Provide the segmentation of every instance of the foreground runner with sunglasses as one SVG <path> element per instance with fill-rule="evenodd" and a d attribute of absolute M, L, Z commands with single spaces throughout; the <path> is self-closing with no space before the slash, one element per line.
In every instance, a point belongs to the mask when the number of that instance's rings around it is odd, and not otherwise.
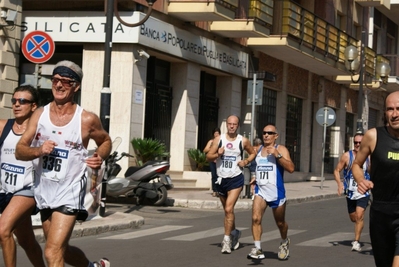
<path fill-rule="evenodd" d="M 289 256 L 289 250 L 290 240 L 287 235 L 288 229 L 288 225 L 285 220 L 286 200 L 284 181 L 284 171 L 293 172 L 295 167 L 290 157 L 289 151 L 285 146 L 276 144 L 276 139 L 279 137 L 277 128 L 273 125 L 266 125 L 263 130 L 263 145 L 260 146 L 255 159 L 256 165 L 255 169 L 256 173 L 256 178 L 251 180 L 251 184 L 255 184 L 253 205 L 252 208 L 252 232 L 255 246 L 246 257 L 249 259 L 264 259 L 265 257 L 261 247 L 262 225 L 262 218 L 268 205 L 272 209 L 273 215 L 282 239 L 278 251 L 278 258 L 285 261 Z"/>
<path fill-rule="evenodd" d="M 23 160 L 34 160 L 35 176 L 35 197 L 40 213 L 44 235 L 46 239 L 45 257 L 49 267 L 62 266 L 66 263 L 73 266 L 104 267 L 110 267 L 110 262 L 103 257 L 99 262 L 90 262 L 79 248 L 71 246 L 68 243 L 76 220 L 86 220 L 88 213 L 84 206 L 84 198 L 88 179 L 87 168 L 100 169 L 103 159 L 107 158 L 111 149 L 111 140 L 108 134 L 103 128 L 98 116 L 85 110 L 74 102 L 74 94 L 80 89 L 83 72 L 78 65 L 70 61 L 61 61 L 54 66 L 52 81 L 52 92 L 54 100 L 47 105 L 36 110 L 32 116 L 26 131 L 18 143 L 16 149 L 16 158 Z M 90 138 L 96 143 L 97 149 L 92 157 L 88 157 L 87 148 Z"/>
<path fill-rule="evenodd" d="M 32 265 L 36 267 L 45 267 L 42 250 L 35 238 L 32 225 L 31 215 L 38 213 L 36 206 L 33 187 L 34 183 L 32 162 L 28 161 L 20 161 L 15 158 L 15 145 L 19 140 L 27 127 L 30 118 L 34 111 L 38 108 L 39 94 L 37 90 L 29 85 L 20 86 L 15 89 L 11 100 L 13 112 L 15 119 L 11 120 L 0 120 L 0 130 L 2 135 L 0 165 L 1 184 L 0 197 L 0 211 L 2 214 L 0 218 L 0 239 L 5 267 L 13 267 L 17 266 L 17 257 L 16 244 L 14 240 L 13 233 L 17 237 L 18 243 L 25 251 Z"/>

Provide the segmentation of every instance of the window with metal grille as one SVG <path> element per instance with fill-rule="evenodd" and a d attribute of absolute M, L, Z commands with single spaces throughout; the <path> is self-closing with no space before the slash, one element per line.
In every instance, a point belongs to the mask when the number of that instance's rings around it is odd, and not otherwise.
<path fill-rule="evenodd" d="M 346 126 L 345 133 L 345 146 L 344 150 L 346 151 L 350 150 L 350 143 L 351 139 L 350 138 L 354 136 L 354 114 L 348 113 L 346 113 L 346 121 L 345 128 Z"/>
<path fill-rule="evenodd" d="M 368 120 L 368 129 L 374 128 L 378 126 L 379 125 L 378 122 L 378 110 L 374 109 L 369 108 L 371 109 L 369 109 Z"/>
<path fill-rule="evenodd" d="M 250 137 L 253 139 L 256 137 L 262 138 L 261 134 L 263 130 L 263 129 L 266 125 L 271 124 L 275 125 L 276 123 L 276 115 L 277 97 L 277 93 L 276 91 L 264 88 L 263 90 L 262 105 L 260 106 L 256 106 L 258 112 L 257 113 L 256 123 L 257 135 L 259 136 Z"/>
<path fill-rule="evenodd" d="M 218 122 L 219 99 L 216 96 L 216 86 L 217 76 L 212 75 L 205 72 L 201 72 L 200 89 L 199 117 L 198 120 L 198 141 L 197 148 L 202 150 L 210 139 L 213 138 L 213 130 L 217 127 L 219 127 Z"/>
<path fill-rule="evenodd" d="M 158 140 L 165 144 L 167 151 L 170 151 L 171 126 L 172 124 L 172 105 L 173 91 L 170 85 L 170 63 L 152 56 L 148 61 L 147 73 L 146 94 L 145 120 L 144 125 L 144 137 Z"/>
<path fill-rule="evenodd" d="M 301 140 L 302 113 L 302 103 L 303 103 L 302 99 L 291 96 L 287 96 L 287 108 L 286 131 L 286 136 L 285 145 L 290 152 L 290 156 L 295 166 L 295 171 L 300 171 L 300 162 Z"/>

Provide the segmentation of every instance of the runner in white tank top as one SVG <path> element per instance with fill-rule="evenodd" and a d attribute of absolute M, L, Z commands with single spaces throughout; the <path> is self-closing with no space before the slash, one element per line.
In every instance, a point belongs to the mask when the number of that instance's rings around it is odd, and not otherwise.
<path fill-rule="evenodd" d="M 99 266 L 110 267 L 110 262 L 104 258 L 95 263 L 89 261 L 83 252 L 76 247 L 70 248 L 69 239 L 77 220 L 84 220 L 87 216 L 87 212 L 84 207 L 84 197 L 87 178 L 86 167 L 94 169 L 100 169 L 103 160 L 109 156 L 112 144 L 111 140 L 107 132 L 103 129 L 100 119 L 96 114 L 83 110 L 74 100 L 74 95 L 81 87 L 81 82 L 83 75 L 82 69 L 76 64 L 70 61 L 64 60 L 56 64 L 51 77 L 53 101 L 45 107 L 40 108 L 35 111 L 30 120 L 27 129 L 17 144 L 15 155 L 18 160 L 35 160 L 35 178 L 37 178 L 35 192 L 40 212 L 42 223 L 42 228 L 47 240 L 51 240 L 51 246 L 46 244 L 44 253 L 49 267 L 69 265 L 94 267 Z M 87 157 L 87 147 L 90 140 L 94 141 L 97 148 L 93 156 Z"/>
<path fill-rule="evenodd" d="M 208 161 L 212 162 L 216 160 L 217 173 L 218 177 L 216 183 L 216 189 L 219 195 L 225 214 L 224 230 L 224 235 L 221 252 L 224 253 L 230 254 L 232 249 L 234 250 L 239 247 L 239 239 L 241 234 L 240 230 L 236 229 L 235 222 L 234 206 L 244 185 L 244 177 L 242 173 L 242 168 L 250 163 L 255 158 L 255 153 L 248 139 L 238 134 L 237 132 L 239 125 L 239 118 L 235 115 L 231 115 L 226 119 L 227 133 L 221 135 L 215 139 L 209 151 L 206 156 Z M 248 155 L 249 155 L 247 159 L 243 159 L 243 150 L 247 151 Z"/>
<path fill-rule="evenodd" d="M 41 247 L 35 238 L 32 223 L 32 215 L 39 213 L 34 199 L 33 185 L 34 183 L 32 161 L 23 161 L 16 159 L 15 152 L 16 143 L 19 141 L 27 126 L 31 116 L 38 107 L 39 95 L 38 90 L 32 86 L 28 85 L 23 85 L 15 88 L 11 100 L 12 108 L 15 119 L 4 120 L 0 120 L 0 145 L 1 149 L 0 164 L 1 187 L 0 194 L 0 242 L 1 242 L 4 265 L 0 264 L 2 266 L 16 266 L 17 259 L 16 240 L 13 239 L 15 235 L 18 243 L 24 250 L 32 266 L 43 267 L 45 266 Z"/>
<path fill-rule="evenodd" d="M 83 145 L 81 134 L 81 120 L 82 108 L 78 105 L 71 121 L 64 126 L 58 127 L 51 123 L 49 116 L 50 104 L 45 106 L 43 112 L 40 117 L 38 123 L 34 141 L 31 144 L 36 147 L 42 146 L 43 142 L 50 139 L 58 144 L 50 154 L 42 156 L 34 161 L 34 166 L 36 174 L 35 197 L 39 209 L 44 209 L 48 208 L 53 209 L 62 206 L 77 210 L 85 210 L 84 203 L 84 197 L 86 188 L 87 176 L 85 159 L 89 153 Z"/>
<path fill-rule="evenodd" d="M 248 259 L 261 259 L 266 258 L 261 247 L 262 225 L 262 221 L 265 211 L 268 206 L 273 209 L 273 215 L 275 222 L 278 227 L 281 238 L 279 249 L 277 255 L 280 260 L 286 260 L 289 256 L 289 250 L 290 240 L 288 237 L 288 225 L 285 219 L 286 204 L 286 200 L 284 184 L 284 172 L 287 171 L 291 173 L 294 171 L 295 167 L 291 159 L 288 149 L 283 145 L 277 145 L 275 140 L 279 137 L 277 128 L 273 125 L 268 125 L 263 128 L 262 137 L 263 135 L 263 146 L 260 147 L 255 160 L 257 164 L 256 168 L 256 178 L 251 180 L 251 184 L 255 184 L 255 195 L 252 208 L 252 231 L 254 242 L 254 247 L 247 256 Z"/>
<path fill-rule="evenodd" d="M 227 139 L 225 134 L 220 136 L 219 147 L 225 147 L 224 153 L 222 156 L 217 158 L 216 162 L 217 172 L 218 178 L 232 178 L 237 176 L 242 173 L 242 168 L 237 163 L 242 160 L 243 153 L 242 144 L 242 137 L 239 133 L 234 141 L 230 141 Z"/>

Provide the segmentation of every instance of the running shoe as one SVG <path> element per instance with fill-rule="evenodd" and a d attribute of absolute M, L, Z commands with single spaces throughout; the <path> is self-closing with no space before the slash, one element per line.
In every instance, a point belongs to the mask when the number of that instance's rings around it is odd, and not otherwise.
<path fill-rule="evenodd" d="M 221 252 L 224 254 L 230 254 L 231 252 L 231 247 L 232 243 L 231 240 L 225 241 L 227 240 L 223 240 L 221 244 L 222 248 Z"/>
<path fill-rule="evenodd" d="M 235 229 L 231 232 L 232 248 L 233 249 L 235 250 L 239 248 L 240 242 L 239 244 L 239 239 L 241 236 L 241 231 L 237 229 Z"/>
<path fill-rule="evenodd" d="M 110 261 L 106 258 L 101 258 L 99 261 L 93 262 L 94 266 L 97 267 L 110 267 L 111 265 L 110 266 Z"/>
<path fill-rule="evenodd" d="M 265 257 L 265 256 L 262 250 L 255 247 L 253 248 L 252 248 L 250 253 L 247 255 L 247 259 L 264 259 Z"/>
<path fill-rule="evenodd" d="M 353 241 L 352 243 L 352 247 L 351 251 L 355 251 L 360 252 L 361 250 L 361 246 L 359 242 L 357 241 Z"/>
<path fill-rule="evenodd" d="M 284 241 L 282 241 L 279 247 L 278 258 L 281 260 L 286 260 L 289 256 L 289 249 L 290 239 L 288 238 Z"/>

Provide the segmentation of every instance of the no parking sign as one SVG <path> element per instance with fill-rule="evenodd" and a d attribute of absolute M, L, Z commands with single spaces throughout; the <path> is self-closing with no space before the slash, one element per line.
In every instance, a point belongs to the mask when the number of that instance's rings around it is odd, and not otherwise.
<path fill-rule="evenodd" d="M 40 64 L 45 62 L 49 60 L 54 54 L 55 46 L 53 39 L 46 33 L 42 31 L 34 31 L 29 33 L 23 38 L 22 43 L 22 52 L 26 59 L 33 63 Z"/>

